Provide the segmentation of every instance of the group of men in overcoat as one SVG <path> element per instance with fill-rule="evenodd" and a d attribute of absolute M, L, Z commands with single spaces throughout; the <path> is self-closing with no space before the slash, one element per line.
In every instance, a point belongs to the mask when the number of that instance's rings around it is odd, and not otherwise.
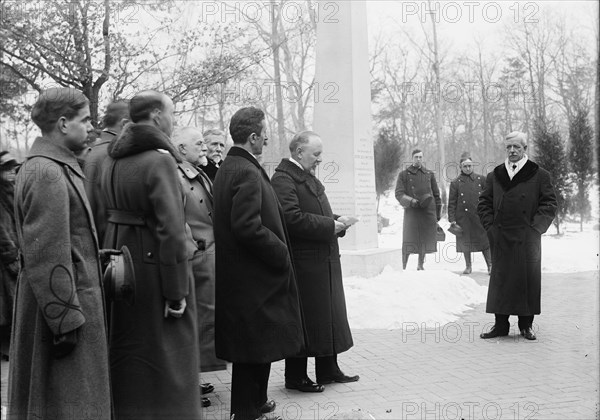
<path fill-rule="evenodd" d="M 336 356 L 353 345 L 347 320 L 337 239 L 354 222 L 347 217 L 333 215 L 322 185 L 313 174 L 320 160 L 321 140 L 314 132 L 298 135 L 290 160 L 283 160 L 273 185 L 257 160 L 267 142 L 265 115 L 257 108 L 242 108 L 232 117 L 230 129 L 234 145 L 218 171 L 214 183 L 196 166 L 207 150 L 197 129 L 183 128 L 173 135 L 174 105 L 166 95 L 153 91 L 140 92 L 129 101 L 127 118 L 117 112 L 115 133 L 100 143 L 87 168 L 94 181 L 86 193 L 85 179 L 78 156 L 91 129 L 89 103 L 80 91 L 59 88 L 43 92 L 33 108 L 32 119 L 43 130 L 18 174 L 15 211 L 21 271 L 17 294 L 9 384 L 9 419 L 84 417 L 128 419 L 201 418 L 198 370 L 202 360 L 197 332 L 215 328 L 215 343 L 207 363 L 216 365 L 233 362 L 231 413 L 237 420 L 256 419 L 275 410 L 276 403 L 267 399 L 270 362 L 286 358 L 286 387 L 305 392 L 322 392 L 324 385 L 312 382 L 306 372 L 306 356 L 317 356 L 317 379 L 323 383 L 358 381 L 358 376 L 346 376 L 339 367 Z M 100 273 L 110 254 L 119 254 L 126 246 L 129 251 L 136 280 L 135 301 L 106 297 Z M 216 304 L 195 294 L 211 295 L 216 273 Z M 300 373 L 288 373 L 287 362 L 301 366 Z M 198 312 L 215 313 L 215 322 Z"/>
<path fill-rule="evenodd" d="M 483 176 L 473 173 L 473 161 L 468 153 L 462 154 L 460 162 L 461 173 L 450 185 L 448 209 L 448 219 L 454 226 L 457 237 L 457 251 L 464 253 L 466 264 L 464 274 L 472 273 L 471 253 L 477 251 L 483 252 L 490 276 L 486 312 L 495 314 L 495 322 L 490 331 L 481 333 L 480 338 L 487 339 L 508 335 L 510 330 L 509 315 L 518 315 L 518 326 L 520 334 L 527 340 L 535 340 L 536 336 L 533 330 L 533 319 L 541 310 L 541 235 L 546 232 L 556 215 L 557 201 L 549 173 L 527 157 L 527 139 L 524 133 L 516 131 L 507 135 L 504 141 L 507 157 L 504 163 L 494 168 L 484 181 Z M 409 253 L 419 253 L 418 270 L 423 270 L 424 253 L 436 252 L 435 234 L 436 220 L 440 219 L 439 209 L 436 216 L 434 203 L 441 203 L 434 173 L 422 166 L 422 152 L 416 148 L 412 153 L 413 163 L 399 174 L 396 189 L 396 198 L 405 209 L 403 237 L 403 265 L 405 269 Z"/>

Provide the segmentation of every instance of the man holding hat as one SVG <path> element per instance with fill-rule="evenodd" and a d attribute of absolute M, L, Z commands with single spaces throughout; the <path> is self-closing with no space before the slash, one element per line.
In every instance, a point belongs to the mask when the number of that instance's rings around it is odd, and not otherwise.
<path fill-rule="evenodd" d="M 437 241 L 436 237 L 437 223 L 440 219 L 442 205 L 439 190 L 434 173 L 423 166 L 423 152 L 419 149 L 414 149 L 412 153 L 412 164 L 406 169 L 400 172 L 396 186 L 395 195 L 400 204 L 405 208 L 403 227 L 403 244 L 402 248 L 403 260 L 403 266 L 405 270 L 410 254 L 418 254 L 418 263 L 417 270 L 424 270 L 425 253 L 433 253 L 437 251 Z"/>
<path fill-rule="evenodd" d="M 491 273 L 491 255 L 487 235 L 477 215 L 477 206 L 479 197 L 485 186 L 485 177 L 473 172 L 473 162 L 469 153 L 465 152 L 461 155 L 460 164 L 461 174 L 451 182 L 448 200 L 448 219 L 455 227 L 449 230 L 456 235 L 457 252 L 463 252 L 465 259 L 466 267 L 462 274 L 470 274 L 472 270 L 471 253 L 481 251 L 485 259 L 488 269 L 488 273 Z"/>

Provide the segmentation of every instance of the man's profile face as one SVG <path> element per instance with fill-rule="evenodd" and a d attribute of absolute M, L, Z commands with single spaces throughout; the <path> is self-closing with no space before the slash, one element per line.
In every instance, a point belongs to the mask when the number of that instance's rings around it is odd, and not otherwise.
<path fill-rule="evenodd" d="M 207 157 L 214 162 L 219 163 L 222 159 L 223 152 L 225 148 L 225 140 L 224 136 L 214 134 L 208 135 L 205 140 L 205 143 L 208 149 L 208 153 Z"/>
<path fill-rule="evenodd" d="M 300 151 L 298 154 L 298 161 L 307 172 L 314 174 L 318 165 L 322 162 L 322 149 L 323 151 L 322 140 L 317 136 L 310 136 L 308 143 L 299 146 Z"/>
<path fill-rule="evenodd" d="M 505 141 L 505 145 L 507 153 L 508 160 L 511 162 L 517 162 L 522 159 L 524 155 L 526 150 L 526 146 L 520 140 L 516 139 L 513 139 Z"/>
<path fill-rule="evenodd" d="M 185 148 L 185 152 L 184 156 L 187 161 L 191 163 L 196 165 L 200 165 L 205 164 L 206 154 L 206 148 L 202 134 L 198 131 L 194 131 L 190 130 L 185 136 L 183 144 Z"/>
<path fill-rule="evenodd" d="M 421 167 L 422 165 L 423 158 L 423 154 L 422 152 L 418 152 L 413 155 L 412 158 L 413 165 L 416 167 Z"/>
<path fill-rule="evenodd" d="M 79 111 L 71 120 L 65 120 L 65 126 L 66 130 L 65 137 L 65 146 L 70 150 L 74 152 L 79 152 L 87 147 L 87 141 L 89 133 L 94 129 L 91 123 L 91 118 L 89 106 L 87 105 L 82 108 Z"/>
<path fill-rule="evenodd" d="M 260 134 L 254 134 L 255 138 L 255 142 L 252 146 L 252 151 L 255 156 L 258 156 L 262 154 L 263 147 L 267 145 L 268 139 L 266 132 L 267 129 L 266 124 L 266 120 L 263 119 L 262 123 L 262 129 Z"/>

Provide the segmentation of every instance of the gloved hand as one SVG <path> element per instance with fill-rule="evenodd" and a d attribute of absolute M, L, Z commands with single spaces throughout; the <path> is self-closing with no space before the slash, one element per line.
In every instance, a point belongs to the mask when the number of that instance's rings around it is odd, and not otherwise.
<path fill-rule="evenodd" d="M 418 208 L 419 206 L 420 205 L 418 200 L 413 198 L 410 203 L 410 207 L 413 208 Z"/>
<path fill-rule="evenodd" d="M 122 251 L 121 250 L 111 249 L 100 249 L 98 253 L 99 254 L 99 258 L 102 266 L 106 266 L 110 261 L 110 256 L 113 255 L 121 255 Z"/>
<path fill-rule="evenodd" d="M 55 359 L 60 359 L 65 357 L 71 353 L 74 349 L 78 341 L 78 336 L 77 329 L 64 334 L 54 336 L 53 341 L 52 353 Z"/>

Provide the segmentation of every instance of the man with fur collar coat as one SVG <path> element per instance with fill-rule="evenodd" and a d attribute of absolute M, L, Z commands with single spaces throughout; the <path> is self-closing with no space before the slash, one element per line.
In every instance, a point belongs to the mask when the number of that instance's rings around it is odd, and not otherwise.
<path fill-rule="evenodd" d="M 482 224 L 488 235 L 492 256 L 492 268 L 488 291 L 486 313 L 495 313 L 495 324 L 491 330 L 479 336 L 484 339 L 508 335 L 510 327 L 509 315 L 518 315 L 518 325 L 521 335 L 527 340 L 536 340 L 533 328 L 534 315 L 540 314 L 541 280 L 541 235 L 546 232 L 556 215 L 557 201 L 549 173 L 530 160 L 525 153 L 527 146 L 525 132 L 512 132 L 505 139 L 507 160 L 488 174 L 485 189 L 480 197 L 477 211 Z"/>
<path fill-rule="evenodd" d="M 174 103 L 164 94 L 153 91 L 145 91 L 134 95 L 129 104 L 131 123 L 125 126 L 120 136 L 111 142 L 108 149 L 109 157 L 103 163 L 101 182 L 102 194 L 107 206 L 107 227 L 104 242 L 117 249 L 125 245 L 129 248 L 134 265 L 136 285 L 134 306 L 122 301 L 112 301 L 110 337 L 111 375 L 116 418 L 158 420 L 173 418 L 185 420 L 199 419 L 201 414 L 198 371 L 198 338 L 193 278 L 189 269 L 182 187 L 178 179 L 177 163 L 180 158 L 169 140 L 173 127 Z"/>

